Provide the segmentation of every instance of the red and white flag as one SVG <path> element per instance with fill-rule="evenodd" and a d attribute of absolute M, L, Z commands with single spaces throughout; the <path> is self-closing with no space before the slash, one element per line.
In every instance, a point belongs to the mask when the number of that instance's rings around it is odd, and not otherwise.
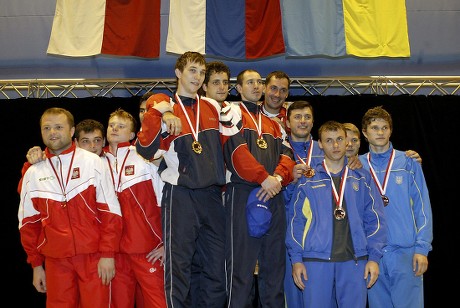
<path fill-rule="evenodd" d="M 55 14 L 47 53 L 75 57 L 91 56 L 100 54 L 122 56 L 131 56 L 147 58 L 158 58 L 160 51 L 160 8 L 161 0 L 57 0 Z"/>

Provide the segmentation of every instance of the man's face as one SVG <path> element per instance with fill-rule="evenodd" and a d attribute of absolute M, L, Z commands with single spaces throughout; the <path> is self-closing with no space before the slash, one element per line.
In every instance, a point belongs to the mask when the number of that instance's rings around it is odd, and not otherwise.
<path fill-rule="evenodd" d="M 290 130 L 290 135 L 292 140 L 296 142 L 307 141 L 309 137 L 311 130 L 313 127 L 313 117 L 312 110 L 306 106 L 305 108 L 292 110 L 288 119 L 286 119 L 286 125 Z"/>
<path fill-rule="evenodd" d="M 285 78 L 280 78 L 272 77 L 265 86 L 265 101 L 264 103 L 265 109 L 271 113 L 278 113 L 280 109 L 283 105 L 288 96 L 289 92 L 289 81 Z"/>
<path fill-rule="evenodd" d="M 107 140 L 110 145 L 119 144 L 119 143 L 128 142 L 133 139 L 135 135 L 132 129 L 133 123 L 128 119 L 117 116 L 112 116 L 109 120 L 107 131 Z"/>
<path fill-rule="evenodd" d="M 144 115 L 146 111 L 146 105 L 147 101 L 145 100 L 140 103 L 139 110 L 139 117 L 140 123 L 142 123 L 144 116 Z"/>
<path fill-rule="evenodd" d="M 213 99 L 220 103 L 224 102 L 228 96 L 229 86 L 229 78 L 226 72 L 215 72 L 211 74 L 211 75 L 207 84 L 203 84 L 203 89 L 206 93 L 206 97 L 212 98 Z"/>
<path fill-rule="evenodd" d="M 385 119 L 377 118 L 368 125 L 365 130 L 362 131 L 364 136 L 366 137 L 370 145 L 378 147 L 385 147 L 389 144 L 389 140 L 391 135 L 391 130 L 390 125 Z"/>
<path fill-rule="evenodd" d="M 347 130 L 347 134 L 346 141 L 347 139 L 346 157 L 350 157 L 358 155 L 359 150 L 360 146 L 360 137 L 357 133 L 350 130 Z"/>
<path fill-rule="evenodd" d="M 82 131 L 79 133 L 79 137 L 76 141 L 77 146 L 81 148 L 96 154 L 100 156 L 103 148 L 105 144 L 105 139 L 102 132 L 98 129 L 93 130 L 95 131 L 90 132 L 86 132 Z"/>
<path fill-rule="evenodd" d="M 178 90 L 177 88 L 178 95 L 194 98 L 200 88 L 201 87 L 205 77 L 206 68 L 204 64 L 194 63 L 189 62 L 184 68 L 182 72 L 178 69 L 175 70 L 176 76 L 178 79 Z"/>
<path fill-rule="evenodd" d="M 244 73 L 242 85 L 237 84 L 237 90 L 241 96 L 243 101 L 247 101 L 255 103 L 259 101 L 263 94 L 264 86 L 262 79 L 259 73 L 250 71 Z"/>
<path fill-rule="evenodd" d="M 44 115 L 41 121 L 41 133 L 44 144 L 48 147 L 51 152 L 57 155 L 71 146 L 72 142 L 72 138 L 75 128 L 70 126 L 66 117 L 65 114 L 48 114 Z"/>
<path fill-rule="evenodd" d="M 339 129 L 339 130 L 335 131 L 329 130 L 331 131 L 323 131 L 318 141 L 318 144 L 321 149 L 323 149 L 325 157 L 326 157 L 332 161 L 338 161 L 344 157 L 346 152 L 346 146 L 347 144 L 345 131 Z"/>

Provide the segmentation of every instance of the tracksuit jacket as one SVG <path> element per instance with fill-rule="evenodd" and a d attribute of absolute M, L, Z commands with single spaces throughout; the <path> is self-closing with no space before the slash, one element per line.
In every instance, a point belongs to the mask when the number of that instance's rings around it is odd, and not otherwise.
<path fill-rule="evenodd" d="M 385 207 L 386 220 L 388 225 L 388 249 L 400 247 L 406 248 L 415 246 L 415 253 L 426 255 L 433 249 L 431 244 L 433 237 L 431 204 L 427 187 L 421 165 L 413 159 L 407 157 L 403 151 L 395 150 L 395 158 L 390 172 L 385 194 L 389 200 L 389 205 Z M 383 185 L 387 166 L 393 147 L 390 141 L 390 147 L 385 153 L 376 153 L 370 152 L 371 156 L 371 163 L 381 184 Z M 359 156 L 364 168 L 369 170 L 369 165 L 367 153 Z"/>
<path fill-rule="evenodd" d="M 118 144 L 117 153 L 110 153 L 108 147 L 104 147 L 105 157 L 102 158 L 105 164 L 108 164 L 114 187 L 117 193 L 123 215 L 123 232 L 120 244 L 120 252 L 131 254 L 149 253 L 152 249 L 157 248 L 163 244 L 162 236 L 161 217 L 161 213 L 160 206 L 157 202 L 156 193 L 161 194 L 161 191 L 158 192 L 154 191 L 154 175 L 157 170 L 155 165 L 146 161 L 136 153 L 135 146 L 131 146 L 129 142 Z"/>
<path fill-rule="evenodd" d="M 197 189 L 217 185 L 223 186 L 225 182 L 225 167 L 222 155 L 222 142 L 219 131 L 219 107 L 216 101 L 201 96 L 200 101 L 200 126 L 198 140 L 203 147 L 202 154 L 196 155 L 191 150 L 194 138 L 185 116 L 179 104 L 170 99 L 174 115 L 180 118 L 182 123 L 182 132 L 177 136 L 167 134 L 165 126 L 161 119 L 162 114 L 154 108 L 149 108 L 145 114 L 142 129 L 138 134 L 136 145 L 137 152 L 143 157 L 150 160 L 162 155 L 164 159 L 160 167 L 161 178 L 166 182 L 192 189 Z M 194 130 L 196 121 L 195 113 L 192 109 L 191 99 L 182 99 L 184 107 L 188 112 Z"/>
<path fill-rule="evenodd" d="M 43 265 L 44 257 L 61 258 L 67 258 L 82 254 L 90 254 L 100 252 L 102 257 L 114 257 L 115 252 L 118 252 L 122 228 L 121 210 L 106 168 L 100 158 L 94 154 L 76 147 L 74 142 L 71 147 L 59 155 L 50 154 L 48 147 L 45 151 L 47 159 L 29 167 L 22 178 L 21 199 L 18 214 L 21 241 L 27 254 L 27 261 L 33 267 Z M 54 166 L 56 174 L 50 164 Z"/>
<path fill-rule="evenodd" d="M 332 204 L 333 200 L 332 188 L 333 182 L 321 163 L 315 167 L 316 173 L 312 178 L 301 177 L 292 197 L 289 216 L 289 223 L 286 236 L 286 242 L 292 263 L 303 262 L 303 258 L 313 258 L 329 260 L 332 252 L 333 226 Z M 386 242 L 386 225 L 383 213 L 383 202 L 369 172 L 362 169 L 353 170 L 349 169 L 344 194 L 351 235 L 356 259 L 368 255 L 368 260 L 378 262 L 382 256 L 384 246 Z"/>

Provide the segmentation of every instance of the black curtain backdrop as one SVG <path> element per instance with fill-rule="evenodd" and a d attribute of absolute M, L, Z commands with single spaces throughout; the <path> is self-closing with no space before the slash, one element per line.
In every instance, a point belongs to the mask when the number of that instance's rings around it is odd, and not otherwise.
<path fill-rule="evenodd" d="M 426 308 L 436 306 L 435 294 L 442 294 L 443 301 L 456 300 L 455 284 L 449 283 L 455 266 L 449 255 L 452 242 L 459 233 L 455 227 L 458 216 L 456 212 L 457 200 L 454 176 L 459 170 L 455 161 L 448 160 L 457 158 L 455 137 L 460 111 L 460 96 L 388 96 L 362 95 L 360 96 L 323 96 L 289 97 L 288 101 L 305 100 L 311 102 L 314 108 L 314 127 L 312 131 L 313 137 L 317 140 L 317 130 L 321 124 L 327 120 L 355 123 L 360 129 L 362 117 L 366 110 L 375 106 L 382 105 L 392 114 L 394 125 L 391 141 L 396 149 L 402 150 L 413 149 L 420 153 L 423 159 L 423 169 L 430 192 L 434 221 L 434 233 L 433 250 L 429 255 L 429 268 L 424 278 Z M 45 295 L 37 293 L 32 284 L 32 269 L 26 262 L 26 256 L 20 244 L 17 214 L 19 199 L 17 186 L 27 150 L 34 145 L 42 145 L 38 119 L 46 108 L 57 106 L 65 108 L 73 113 L 76 123 L 86 118 L 91 118 L 101 121 L 106 127 L 109 114 L 117 108 L 123 108 L 138 118 L 139 96 L 128 98 L 90 98 L 76 99 L 68 98 L 0 100 L 2 110 L 0 114 L 5 148 L 1 155 L 6 168 L 6 178 L 2 181 L 4 198 L 2 204 L 5 211 L 1 225 L 4 246 L 1 254 L 2 264 L 6 272 L 5 280 L 6 288 L 4 292 L 6 302 L 17 302 L 17 307 L 45 307 Z M 362 136 L 361 153 L 367 152 L 368 145 Z"/>

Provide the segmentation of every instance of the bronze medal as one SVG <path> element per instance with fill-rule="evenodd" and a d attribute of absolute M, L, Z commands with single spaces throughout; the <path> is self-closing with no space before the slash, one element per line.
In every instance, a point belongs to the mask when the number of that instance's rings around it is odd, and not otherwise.
<path fill-rule="evenodd" d="M 267 142 L 261 137 L 257 139 L 256 142 L 259 148 L 263 149 L 267 149 Z"/>
<path fill-rule="evenodd" d="M 314 176 L 315 174 L 315 170 L 312 168 L 308 168 L 307 170 L 303 172 L 303 175 L 308 178 L 310 178 Z"/>
<path fill-rule="evenodd" d="M 192 150 L 197 154 L 201 154 L 202 152 L 202 148 L 201 144 L 197 141 L 194 141 L 192 144 Z"/>
<path fill-rule="evenodd" d="M 336 210 L 335 208 L 334 215 L 336 220 L 342 220 L 344 219 L 346 214 L 345 215 L 345 211 L 341 208 L 337 208 Z"/>
<path fill-rule="evenodd" d="M 387 196 L 383 195 L 381 196 L 385 207 L 389 204 L 389 198 Z"/>

